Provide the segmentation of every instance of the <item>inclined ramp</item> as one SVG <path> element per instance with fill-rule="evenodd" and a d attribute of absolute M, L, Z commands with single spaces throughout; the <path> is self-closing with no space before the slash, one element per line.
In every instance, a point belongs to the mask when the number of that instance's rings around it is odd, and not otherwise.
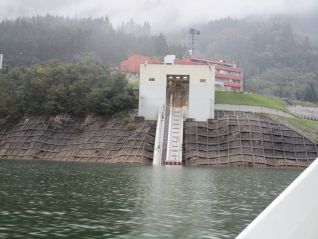
<path fill-rule="evenodd" d="M 177 89 L 175 94 L 170 96 L 170 105 L 161 107 L 158 111 L 158 115 L 156 133 L 154 154 L 153 165 L 182 165 L 183 136 L 183 108 L 181 102 L 181 91 Z"/>

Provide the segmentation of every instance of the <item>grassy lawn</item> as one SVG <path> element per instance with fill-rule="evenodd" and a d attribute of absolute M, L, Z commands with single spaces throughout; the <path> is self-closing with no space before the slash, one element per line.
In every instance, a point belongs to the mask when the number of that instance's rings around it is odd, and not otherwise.
<path fill-rule="evenodd" d="M 216 91 L 215 94 L 215 100 L 216 104 L 229 104 L 250 105 L 263 106 L 265 107 L 277 109 L 285 111 L 288 111 L 286 103 L 281 99 L 276 97 L 272 97 L 260 95 L 249 93 L 239 93 L 223 91 Z"/>
<path fill-rule="evenodd" d="M 139 81 L 134 81 L 136 82 L 129 82 L 128 84 L 129 88 L 135 89 L 139 89 Z"/>
<path fill-rule="evenodd" d="M 316 143 L 318 143 L 318 121 L 308 120 L 306 119 L 294 118 L 278 117 L 279 119 L 284 121 L 303 132 L 306 135 Z"/>

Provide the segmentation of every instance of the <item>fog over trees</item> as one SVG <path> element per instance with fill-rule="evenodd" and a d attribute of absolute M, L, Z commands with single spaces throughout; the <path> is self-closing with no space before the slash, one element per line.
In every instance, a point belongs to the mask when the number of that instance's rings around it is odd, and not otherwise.
<path fill-rule="evenodd" d="M 62 61 L 71 61 L 79 57 L 84 54 L 92 53 L 99 57 L 101 61 L 110 65 L 117 65 L 119 61 L 132 54 L 162 55 L 167 54 L 169 50 L 165 37 L 161 34 L 151 36 L 148 23 L 141 27 L 131 22 L 119 29 L 115 30 L 107 17 L 93 19 L 89 18 L 85 19 L 68 18 L 48 16 L 42 17 L 38 17 L 29 18 L 25 17 L 14 20 L 5 20 L 0 23 L 0 51 L 5 54 L 5 63 L 10 66 L 25 65 L 30 65 L 44 62 L 51 59 Z M 135 30 L 133 33 L 128 32 L 128 25 Z"/>
<path fill-rule="evenodd" d="M 306 90 L 310 85 L 314 91 L 318 88 L 318 49 L 315 37 L 309 33 L 298 31 L 296 25 L 292 25 L 282 20 L 272 20 L 262 21 L 250 19 L 239 20 L 228 18 L 221 20 L 213 21 L 199 27 L 202 33 L 198 40 L 198 49 L 201 54 L 213 59 L 224 59 L 235 62 L 244 69 L 245 90 L 263 94 L 292 98 L 295 89 L 295 97 L 301 100 L 305 99 Z"/>
<path fill-rule="evenodd" d="M 195 25 L 202 33 L 197 39 L 197 55 L 213 59 L 223 59 L 235 63 L 244 69 L 245 90 L 263 94 L 305 100 L 316 101 L 318 86 L 318 30 L 310 20 L 318 18 L 318 14 L 308 17 L 278 16 L 267 19 L 263 18 L 249 17 L 241 19 L 225 18 Z M 77 18 L 48 16 L 24 17 L 12 20 L 3 20 L 0 24 L 0 52 L 5 54 L 5 65 L 11 67 L 31 66 L 37 64 L 42 64 L 52 60 L 60 62 L 76 62 L 85 55 L 93 55 L 103 63 L 116 68 L 120 61 L 133 54 L 142 54 L 161 58 L 166 54 L 175 54 L 181 58 L 186 52 L 187 27 L 176 29 L 173 33 L 167 34 L 153 33 L 151 26 L 148 22 L 137 24 L 132 20 L 123 23 L 115 28 L 107 17 L 99 18 Z"/>

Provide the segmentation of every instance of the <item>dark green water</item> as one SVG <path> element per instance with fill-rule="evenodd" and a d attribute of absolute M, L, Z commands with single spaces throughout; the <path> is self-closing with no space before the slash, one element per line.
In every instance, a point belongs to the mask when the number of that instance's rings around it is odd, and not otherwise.
<path fill-rule="evenodd" d="M 285 188 L 294 179 L 301 173 L 296 170 L 243 169 L 235 168 L 187 167 L 161 167 L 126 165 L 23 161 L 0 161 L 0 238 L 134 238 L 233 238 Z"/>

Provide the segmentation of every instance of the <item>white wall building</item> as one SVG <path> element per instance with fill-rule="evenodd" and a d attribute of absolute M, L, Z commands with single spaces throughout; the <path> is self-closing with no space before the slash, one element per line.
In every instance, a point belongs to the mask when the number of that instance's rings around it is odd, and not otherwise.
<path fill-rule="evenodd" d="M 164 105 L 169 105 L 171 96 L 175 90 L 176 86 L 178 89 L 178 94 L 180 98 L 180 103 L 183 108 L 185 118 L 192 118 L 198 121 L 205 121 L 208 119 L 214 118 L 215 74 L 215 69 L 213 66 L 203 65 L 196 65 L 152 64 L 140 64 L 140 79 L 139 102 L 139 116 L 143 116 L 147 120 L 157 120 L 158 109 Z"/>

